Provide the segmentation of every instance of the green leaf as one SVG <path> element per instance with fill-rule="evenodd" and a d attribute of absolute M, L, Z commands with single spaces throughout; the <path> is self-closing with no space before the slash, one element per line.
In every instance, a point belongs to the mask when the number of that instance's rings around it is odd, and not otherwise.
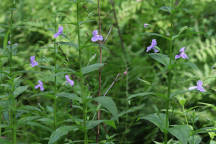
<path fill-rule="evenodd" d="M 174 136 L 183 144 L 187 144 L 190 137 L 191 131 L 192 131 L 190 127 L 187 125 L 175 125 L 174 127 L 169 129 L 168 131 Z"/>
<path fill-rule="evenodd" d="M 10 33 L 10 30 L 8 30 L 8 31 L 4 37 L 3 45 L 3 49 L 6 49 L 8 44 L 8 37 Z"/>
<path fill-rule="evenodd" d="M 87 121 L 86 125 L 87 129 L 91 129 L 95 127 L 101 123 L 105 121 L 103 120 L 89 120 L 91 121 Z"/>
<path fill-rule="evenodd" d="M 74 126 L 64 126 L 60 127 L 53 132 L 50 137 L 48 144 L 52 144 L 56 142 L 61 138 L 66 135 L 71 131 L 75 131 L 79 129 L 78 128 Z"/>
<path fill-rule="evenodd" d="M 131 95 L 128 97 L 128 100 L 136 97 L 140 97 L 148 95 L 151 95 L 155 93 L 149 92 L 145 92 L 143 93 L 139 93 Z"/>
<path fill-rule="evenodd" d="M 126 114 L 131 113 L 144 108 L 145 104 L 141 104 L 143 105 L 135 106 L 134 106 L 127 110 L 120 113 L 119 114 L 118 118 L 119 117 L 120 117 Z"/>
<path fill-rule="evenodd" d="M 99 96 L 101 97 L 96 97 L 94 100 L 103 106 L 113 115 L 114 119 L 118 119 L 118 110 L 115 103 L 112 99 L 112 98 L 105 96 Z"/>
<path fill-rule="evenodd" d="M 157 113 L 159 114 L 155 113 L 154 114 L 150 114 L 139 119 L 144 119 L 149 121 L 156 125 L 158 127 L 159 127 L 162 132 L 165 132 L 166 128 L 166 115 L 163 113 Z"/>
<path fill-rule="evenodd" d="M 170 59 L 167 55 L 162 54 L 158 53 L 153 53 L 148 55 L 150 56 L 150 57 L 164 65 L 167 66 L 169 65 Z"/>
<path fill-rule="evenodd" d="M 171 7 L 167 6 L 163 6 L 159 8 L 161 9 L 160 10 L 164 11 L 165 12 L 171 13 Z"/>
<path fill-rule="evenodd" d="M 81 70 L 83 74 L 86 74 L 94 71 L 99 69 L 104 66 L 104 64 L 98 63 L 94 64 L 93 64 L 82 68 Z"/>
<path fill-rule="evenodd" d="M 201 140 L 202 140 L 200 136 L 198 135 L 193 135 L 195 136 L 190 136 L 189 140 L 189 144 L 200 144 Z M 216 144 L 216 143 L 215 142 L 215 144 Z"/>
<path fill-rule="evenodd" d="M 185 27 L 181 28 L 178 34 L 172 37 L 172 41 L 173 40 L 177 38 L 180 37 L 183 32 L 188 29 L 188 26 L 183 26 Z"/>
<path fill-rule="evenodd" d="M 67 99 L 75 100 L 81 102 L 81 98 L 75 94 L 71 93 L 67 93 L 63 92 L 62 93 L 58 93 L 57 96 L 60 97 L 69 98 Z"/>
<path fill-rule="evenodd" d="M 212 140 L 211 140 L 209 144 L 216 144 L 216 141 Z"/>
<path fill-rule="evenodd" d="M 104 123 L 114 128 L 115 130 L 116 128 L 115 121 L 113 120 L 108 120 L 104 121 Z"/>
<path fill-rule="evenodd" d="M 21 94 L 25 91 L 27 90 L 28 86 L 19 86 L 21 87 L 17 87 L 14 92 L 14 97 L 16 97 Z"/>

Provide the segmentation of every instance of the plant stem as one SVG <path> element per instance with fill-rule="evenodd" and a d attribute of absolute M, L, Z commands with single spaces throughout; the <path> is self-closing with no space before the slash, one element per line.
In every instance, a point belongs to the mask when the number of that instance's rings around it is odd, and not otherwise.
<path fill-rule="evenodd" d="M 100 15 L 101 17 L 100 6 L 100 0 L 96 1 L 98 2 L 98 23 L 99 31 L 99 35 L 101 35 L 101 20 Z M 99 85 L 98 92 L 98 96 L 101 96 L 101 78 L 102 70 L 100 67 L 99 72 Z M 99 142 L 100 130 L 100 126 L 99 123 L 97 127 L 96 142 L 98 144 Z M 100 65 L 102 62 L 102 49 L 101 42 L 99 42 L 100 57 Z M 97 115 L 97 120 L 100 120 L 101 118 L 101 112 L 102 111 L 98 110 Z"/>
<path fill-rule="evenodd" d="M 187 116 L 183 105 L 182 108 L 184 115 L 187 126 L 188 124 Z"/>
<path fill-rule="evenodd" d="M 172 51 L 173 43 L 172 37 L 173 33 L 173 0 L 170 0 L 171 4 L 170 5 L 171 9 L 170 18 L 171 26 L 170 31 L 171 29 L 170 36 L 169 52 L 169 57 L 170 59 L 168 69 L 168 83 L 167 98 L 166 116 L 166 129 L 164 135 L 164 140 L 165 144 L 167 144 L 168 139 L 168 135 L 169 121 L 169 112 L 170 102 L 171 88 L 172 74 L 171 76 L 172 72 L 172 68 L 171 63 L 172 65 L 173 49 Z"/>
<path fill-rule="evenodd" d="M 9 37 L 10 41 L 9 60 L 8 58 L 9 64 L 9 73 L 10 81 L 9 83 L 11 87 L 9 91 L 9 99 L 10 107 L 9 111 L 10 110 L 9 114 L 10 118 L 11 138 L 12 136 L 12 144 L 16 144 L 16 107 L 15 98 L 13 94 L 14 88 L 14 79 L 12 67 L 12 61 L 13 57 L 11 56 L 13 56 L 12 45 L 13 44 L 12 37 L 13 21 L 13 9 L 11 9 L 10 18 L 10 33 Z"/>
<path fill-rule="evenodd" d="M 77 18 L 76 22 L 77 32 L 77 40 L 79 52 L 79 58 L 80 74 L 80 80 L 81 90 L 80 94 L 82 99 L 83 109 L 83 121 L 84 137 L 84 144 L 88 144 L 88 133 L 86 125 L 87 121 L 87 110 L 88 112 L 87 105 L 87 100 L 85 95 L 86 93 L 85 94 L 84 84 L 84 80 L 83 75 L 81 70 L 82 66 L 82 49 L 81 45 L 80 28 L 80 23 L 79 25 L 80 19 L 79 21 L 80 17 L 80 12 L 79 8 L 80 0 L 77 0 L 76 6 L 77 10 L 76 13 L 77 11 L 77 15 L 76 19 Z"/>
<path fill-rule="evenodd" d="M 54 45 L 54 61 L 55 65 L 54 72 L 54 107 L 53 105 L 54 111 L 54 129 L 56 129 L 57 125 L 57 99 L 56 95 L 57 89 L 57 79 L 56 75 L 57 71 L 57 56 L 58 50 L 56 44 L 56 40 L 55 38 Z M 56 14 L 55 17 L 55 34 L 57 31 L 57 27 Z"/>

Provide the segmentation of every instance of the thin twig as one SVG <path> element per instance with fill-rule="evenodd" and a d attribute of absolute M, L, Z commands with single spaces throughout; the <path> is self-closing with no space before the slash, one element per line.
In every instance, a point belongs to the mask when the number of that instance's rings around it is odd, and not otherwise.
<path fill-rule="evenodd" d="M 113 26 L 112 24 L 107 35 L 103 42 L 104 44 L 106 42 L 112 30 Z"/>
<path fill-rule="evenodd" d="M 104 94 L 105 97 L 107 94 L 114 85 L 119 79 L 118 79 L 120 75 L 120 73 L 118 73 L 116 77 L 110 86 L 106 91 Z"/>

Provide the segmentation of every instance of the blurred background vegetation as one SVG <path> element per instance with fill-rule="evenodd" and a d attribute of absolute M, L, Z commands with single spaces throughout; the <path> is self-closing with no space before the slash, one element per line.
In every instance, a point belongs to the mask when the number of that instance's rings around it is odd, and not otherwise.
<path fill-rule="evenodd" d="M 102 34 L 105 38 L 111 28 L 111 32 L 106 42 L 103 46 L 103 61 L 105 64 L 102 71 L 102 93 L 104 93 L 115 78 L 118 73 L 122 73 L 126 70 L 125 61 L 127 58 L 129 64 L 128 68 L 129 85 L 128 90 L 129 96 L 137 94 L 140 96 L 133 99 L 128 100 L 126 96 L 127 91 L 125 86 L 126 78 L 122 75 L 120 79 L 109 92 L 108 96 L 112 97 L 116 103 L 119 111 L 122 115 L 118 124 L 116 124 L 117 129 L 108 127 L 107 131 L 102 131 L 102 138 L 107 139 L 112 139 L 115 143 L 148 144 L 153 143 L 153 141 L 162 141 L 162 134 L 158 128 L 148 121 L 143 120 L 139 120 L 139 118 L 166 108 L 165 96 L 167 89 L 167 75 L 163 66 L 150 58 L 145 51 L 147 46 L 149 46 L 153 38 L 157 39 L 161 53 L 168 54 L 168 41 L 162 37 L 150 33 L 157 33 L 170 36 L 169 3 L 167 0 L 115 0 L 117 16 L 127 54 L 125 58 L 122 50 L 118 33 L 113 16 L 112 7 L 109 0 L 102 0 L 101 5 Z M 58 38 L 59 44 L 57 63 L 60 70 L 69 68 L 74 70 L 79 71 L 79 61 L 77 45 L 76 20 L 76 0 L 16 0 L 16 6 L 13 21 L 14 24 L 12 41 L 14 50 L 13 64 L 16 75 L 20 77 L 19 85 L 29 86 L 26 91 L 17 97 L 19 110 L 20 127 L 18 127 L 18 139 L 23 142 L 36 144 L 41 143 L 46 143 L 52 131 L 50 124 L 45 118 L 50 118 L 52 115 L 52 105 L 53 101 L 49 99 L 48 92 L 53 90 L 53 74 L 49 68 L 54 65 L 53 48 L 53 36 L 55 29 L 55 17 L 58 24 L 64 27 L 63 36 Z M 201 79 L 209 93 L 203 94 L 197 92 L 193 92 L 181 94 L 173 98 L 172 107 L 171 124 L 180 124 L 184 123 L 184 118 L 179 100 L 182 98 L 186 100 L 185 107 L 190 124 L 196 129 L 215 126 L 216 102 L 216 83 L 215 79 L 216 73 L 216 29 L 215 25 L 216 21 L 216 0 L 177 0 L 175 6 L 175 14 L 173 18 L 174 26 L 174 33 L 177 34 L 182 30 L 182 35 L 175 40 L 174 47 L 176 54 L 181 47 L 186 47 L 189 58 L 185 64 L 181 65 L 176 65 L 172 83 L 172 93 L 176 92 L 180 90 L 185 90 L 190 86 L 195 85 L 197 80 Z M 99 50 L 97 45 L 91 42 L 92 31 L 98 29 L 97 0 L 82 0 L 80 6 L 82 58 L 82 65 L 96 64 L 99 60 Z M 12 0 L 1 0 L 0 5 L 0 48 L 1 68 L 7 71 L 7 55 L 2 48 L 4 39 L 9 27 L 10 15 L 10 9 L 12 4 Z M 69 113 L 65 108 L 69 108 L 69 102 L 63 99 L 58 101 L 58 119 L 64 119 L 71 113 L 73 118 L 78 118 L 80 114 L 78 110 Z M 75 92 L 80 90 L 78 77 L 74 74 L 75 86 L 72 90 L 69 86 L 63 85 L 64 81 L 64 73 L 59 73 L 57 77 L 58 87 L 59 91 Z M 93 97 L 97 96 L 98 82 L 98 73 L 94 72 L 86 77 L 86 85 L 90 90 Z M 33 88 L 38 79 L 44 80 L 46 92 L 40 93 Z M 29 62 L 29 57 L 35 54 L 37 61 L 44 67 L 36 67 L 33 72 Z M 82 132 L 69 135 L 68 138 L 75 140 L 83 139 Z M 202 138 L 202 144 L 209 143 L 210 139 L 208 133 L 200 134 Z M 93 128 L 89 134 L 90 139 L 95 139 L 95 131 Z M 38 109 L 25 109 L 29 105 L 38 107 Z M 145 92 L 153 92 L 153 95 L 141 95 Z M 40 116 L 29 119 L 23 119 L 30 116 Z M 151 24 L 146 28 L 142 25 L 145 23 Z M 1 87 L 1 94 L 7 93 Z M 71 143 L 66 139 L 63 143 Z M 104 112 L 103 117 L 108 117 Z M 179 63 L 185 63 L 181 59 Z M 123 115 L 126 111 L 130 113 Z M 3 77 L 2 84 L 5 82 Z"/>

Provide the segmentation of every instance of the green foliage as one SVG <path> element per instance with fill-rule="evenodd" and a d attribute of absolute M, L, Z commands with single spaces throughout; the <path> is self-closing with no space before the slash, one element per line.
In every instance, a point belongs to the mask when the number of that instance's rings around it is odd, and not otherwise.
<path fill-rule="evenodd" d="M 113 15 L 113 8 L 109 0 L 100 2 L 102 26 L 101 34 L 107 40 L 102 42 L 102 63 L 100 63 L 100 56 L 99 43 L 91 43 L 92 31 L 98 29 L 97 0 L 54 0 L 50 1 L 42 0 L 2 0 L 0 4 L 0 87 L 0 143 L 35 144 L 57 143 L 64 144 L 84 143 L 86 133 L 88 137 L 87 143 L 96 143 L 97 126 L 100 126 L 100 143 L 109 144 L 128 144 L 137 143 L 141 144 L 164 143 L 165 139 L 162 135 L 168 130 L 168 137 L 167 144 L 196 144 L 215 143 L 215 130 L 216 70 L 215 55 L 216 57 L 215 0 L 209 0 L 114 0 L 119 29 Z M 150 44 L 152 39 L 156 39 L 161 53 L 146 53 L 146 49 Z M 203 80 L 203 85 L 207 92 L 189 91 L 188 87 L 196 85 L 197 80 Z M 185 47 L 189 59 L 185 60 L 181 59 L 174 60 L 175 55 L 179 53 L 180 47 Z M 56 39 L 52 38 L 60 25 L 64 27 L 63 34 Z M 35 55 L 39 66 L 31 68 L 29 57 Z M 38 80 L 43 80 L 45 92 L 34 88 Z M 75 82 L 72 88 L 65 79 L 66 73 Z M 100 96 L 98 96 L 99 82 L 98 73 L 100 69 L 102 75 Z M 169 113 L 169 128 L 166 128 L 166 121 L 165 108 Z M 97 120 L 97 113 L 100 109 L 102 118 Z M 79 21 L 77 21 L 77 1 L 79 12 Z M 173 41 L 171 49 L 172 53 L 170 56 L 170 41 Z M 172 77 L 170 86 L 168 89 L 169 77 Z M 78 40 L 78 30 L 80 34 L 80 46 Z M 143 23 L 150 24 L 145 29 Z M 170 95 L 166 94 L 170 87 Z M 102 96 L 108 91 L 108 96 Z M 168 98 L 170 103 L 167 110 Z M 11 44 L 7 44 L 10 39 Z M 119 77 L 115 79 L 118 73 Z"/>

